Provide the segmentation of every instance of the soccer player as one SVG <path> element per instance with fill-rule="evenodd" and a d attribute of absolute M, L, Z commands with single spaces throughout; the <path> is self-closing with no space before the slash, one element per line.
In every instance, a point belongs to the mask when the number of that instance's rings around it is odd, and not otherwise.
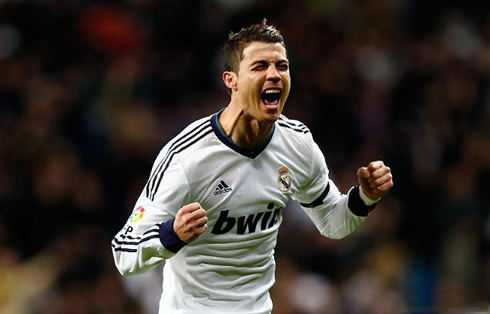
<path fill-rule="evenodd" d="M 273 305 L 269 293 L 275 279 L 274 249 L 284 207 L 289 200 L 297 200 L 322 234 L 327 237 L 336 239 L 345 237 L 357 229 L 376 204 L 393 186 L 391 170 L 381 161 L 375 161 L 357 170 L 359 185 L 352 187 L 346 195 L 342 194 L 330 178 L 325 159 L 307 127 L 299 121 L 289 119 L 281 114 L 290 89 L 289 63 L 285 43 L 279 31 L 264 21 L 230 34 L 224 49 L 225 70 L 222 77 L 231 94 L 229 104 L 222 110 L 192 123 L 166 145 L 157 156 L 148 181 L 135 205 L 134 210 L 126 224 L 112 241 L 112 249 L 117 269 L 124 275 L 144 272 L 165 261 L 163 291 L 160 303 L 160 313 L 257 313 L 271 313 Z"/>

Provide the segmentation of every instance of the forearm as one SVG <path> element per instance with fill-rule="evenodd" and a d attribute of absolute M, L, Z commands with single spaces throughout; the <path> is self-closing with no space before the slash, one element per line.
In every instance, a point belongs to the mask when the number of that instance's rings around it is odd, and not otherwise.
<path fill-rule="evenodd" d="M 160 228 L 161 224 L 155 224 L 142 233 L 134 233 L 132 225 L 126 225 L 114 238 L 112 242 L 112 250 L 115 264 L 120 273 L 124 275 L 135 274 L 143 272 L 153 268 L 167 259 L 173 256 L 175 253 L 166 248 L 162 243 L 160 239 Z"/>
<path fill-rule="evenodd" d="M 361 224 L 365 219 L 368 214 L 375 206 L 367 206 L 360 197 L 358 187 L 353 187 L 347 195 L 342 195 L 334 185 L 332 191 L 328 191 L 322 200 L 317 200 L 313 206 L 306 206 L 302 204 L 303 208 L 323 236 L 334 239 L 341 239 L 353 233 Z M 330 182 L 331 186 L 334 183 Z"/>

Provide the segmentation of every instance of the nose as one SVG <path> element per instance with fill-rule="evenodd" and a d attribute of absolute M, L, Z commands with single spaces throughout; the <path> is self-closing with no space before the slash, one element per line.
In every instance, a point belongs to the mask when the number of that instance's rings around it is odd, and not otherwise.
<path fill-rule="evenodd" d="M 267 71 L 266 75 L 266 79 L 270 81 L 276 82 L 280 80 L 281 77 L 280 76 L 279 72 L 275 66 L 276 65 L 270 65 Z"/>

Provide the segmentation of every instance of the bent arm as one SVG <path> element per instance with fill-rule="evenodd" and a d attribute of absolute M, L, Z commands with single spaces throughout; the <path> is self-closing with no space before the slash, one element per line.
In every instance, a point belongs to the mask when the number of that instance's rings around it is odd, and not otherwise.
<path fill-rule="evenodd" d="M 355 186 L 350 189 L 347 195 L 341 194 L 335 185 L 332 180 L 328 180 L 324 192 L 313 203 L 300 203 L 303 209 L 313 222 L 322 235 L 334 239 L 341 239 L 353 233 L 361 224 L 374 206 L 367 206 L 360 197 L 359 186 Z"/>
<path fill-rule="evenodd" d="M 173 223 L 178 210 L 189 200 L 189 191 L 187 181 L 179 163 L 175 161 L 164 168 L 165 153 L 161 153 L 155 163 L 147 185 L 143 190 L 135 205 L 132 213 L 125 225 L 115 236 L 112 241 L 112 250 L 115 264 L 120 273 L 124 275 L 141 273 L 154 267 L 175 255 L 183 245 L 173 231 Z M 148 193 L 148 185 L 154 178 L 158 179 L 160 183 L 158 187 L 154 189 L 153 193 Z"/>
<path fill-rule="evenodd" d="M 146 204 L 142 207 L 142 202 L 138 201 L 135 209 L 125 225 L 115 236 L 112 241 L 112 251 L 116 267 L 122 275 L 137 274 L 153 268 L 167 259 L 176 254 L 165 247 L 160 240 L 160 229 L 163 224 L 170 219 L 171 215 L 162 215 L 156 214 L 157 210 Z"/>
<path fill-rule="evenodd" d="M 299 202 L 303 209 L 313 222 L 321 234 L 329 238 L 336 239 L 344 238 L 356 230 L 361 224 L 372 209 L 374 208 L 375 204 L 366 205 L 366 199 L 365 194 L 361 196 L 360 187 L 356 186 L 352 187 L 347 194 L 342 194 L 334 183 L 329 177 L 329 172 L 323 155 L 316 143 L 312 142 L 310 161 L 311 159 L 310 179 L 295 196 Z"/>

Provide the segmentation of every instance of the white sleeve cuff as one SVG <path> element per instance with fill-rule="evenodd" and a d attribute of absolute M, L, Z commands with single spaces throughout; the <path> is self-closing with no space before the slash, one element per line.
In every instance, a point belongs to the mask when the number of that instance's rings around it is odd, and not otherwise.
<path fill-rule="evenodd" d="M 366 206 L 370 206 L 378 202 L 381 198 L 379 198 L 375 200 L 370 199 L 364 192 L 361 186 L 359 186 L 359 191 L 360 197 Z"/>

